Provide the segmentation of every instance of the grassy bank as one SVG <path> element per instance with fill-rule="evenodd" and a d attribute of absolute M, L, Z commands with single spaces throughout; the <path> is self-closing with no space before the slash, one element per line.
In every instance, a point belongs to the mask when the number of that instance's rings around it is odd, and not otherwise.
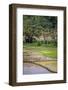
<path fill-rule="evenodd" d="M 24 44 L 24 51 L 26 51 L 26 53 L 35 52 L 39 54 L 40 55 L 41 55 L 53 58 L 57 58 L 57 48 L 55 47 L 51 47 L 47 46 L 49 47 L 45 46 L 38 46 L 34 44 Z"/>
<path fill-rule="evenodd" d="M 49 69 L 50 70 L 54 72 L 57 72 L 57 61 L 56 60 L 52 60 L 50 61 L 46 61 L 42 62 L 44 61 L 38 62 L 34 62 L 37 64 Z"/>

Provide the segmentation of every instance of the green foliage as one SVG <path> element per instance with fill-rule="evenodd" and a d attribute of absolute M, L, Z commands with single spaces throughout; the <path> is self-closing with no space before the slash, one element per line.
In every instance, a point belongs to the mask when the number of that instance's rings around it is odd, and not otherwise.
<path fill-rule="evenodd" d="M 41 46 L 43 44 L 39 41 L 37 41 L 37 46 Z"/>
<path fill-rule="evenodd" d="M 57 30 L 56 32 L 57 28 L 57 17 L 55 16 L 43 16 L 29 15 L 23 15 L 23 33 L 26 38 L 27 36 L 29 40 L 29 37 L 32 37 L 32 40 L 34 36 L 38 38 L 39 38 L 42 34 L 46 45 L 47 40 L 46 42 L 45 40 L 46 34 L 51 35 L 51 36 L 55 41 L 55 37 L 57 37 L 56 33 L 57 35 Z M 33 40 L 32 41 L 33 43 Z M 40 46 L 40 43 L 39 44 Z"/>
<path fill-rule="evenodd" d="M 37 31 L 37 34 L 41 33 L 41 29 L 42 31 L 47 29 L 47 28 L 51 29 L 52 28 L 56 28 L 57 26 L 57 18 L 52 16 L 34 16 L 30 15 L 32 16 L 28 15 L 24 15 L 23 18 L 24 32 L 24 34 L 28 34 L 26 33 L 30 34 L 34 34 L 35 35 Z"/>

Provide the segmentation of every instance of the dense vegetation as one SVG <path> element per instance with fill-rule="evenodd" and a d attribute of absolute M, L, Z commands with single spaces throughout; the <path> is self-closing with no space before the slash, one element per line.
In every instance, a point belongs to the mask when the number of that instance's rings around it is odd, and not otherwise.
<path fill-rule="evenodd" d="M 39 46 L 43 44 L 43 43 L 46 44 L 50 44 L 56 46 L 57 44 L 57 17 L 51 16 L 38 16 L 28 15 L 24 15 L 23 18 L 23 23 L 24 33 L 23 31 L 24 37 L 24 42 L 27 43 L 34 43 L 35 42 L 36 44 L 36 41 L 38 46 Z"/>

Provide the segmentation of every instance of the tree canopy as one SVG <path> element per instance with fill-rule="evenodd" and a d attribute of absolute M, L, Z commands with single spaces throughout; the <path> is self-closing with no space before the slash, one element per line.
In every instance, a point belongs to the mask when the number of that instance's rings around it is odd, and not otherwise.
<path fill-rule="evenodd" d="M 43 35 L 44 32 L 44 35 L 46 35 L 46 32 L 47 32 L 49 33 L 52 34 L 53 37 L 54 37 L 54 33 L 56 33 L 57 32 L 57 17 L 56 16 L 36 16 L 36 15 L 23 15 L 23 29 L 24 30 L 23 33 L 24 33 L 25 38 L 27 38 L 31 40 L 33 38 L 33 36 L 35 36 L 39 38 L 41 35 Z M 30 39 L 31 38 L 31 39 Z"/>

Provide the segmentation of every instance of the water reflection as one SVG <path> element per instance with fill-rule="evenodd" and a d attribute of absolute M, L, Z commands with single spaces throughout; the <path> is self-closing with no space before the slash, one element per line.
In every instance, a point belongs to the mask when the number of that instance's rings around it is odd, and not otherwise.
<path fill-rule="evenodd" d="M 40 74 L 51 73 L 51 72 L 47 70 L 47 69 L 37 65 L 30 63 L 24 63 L 24 67 L 23 74 L 27 75 L 30 74 Z"/>

